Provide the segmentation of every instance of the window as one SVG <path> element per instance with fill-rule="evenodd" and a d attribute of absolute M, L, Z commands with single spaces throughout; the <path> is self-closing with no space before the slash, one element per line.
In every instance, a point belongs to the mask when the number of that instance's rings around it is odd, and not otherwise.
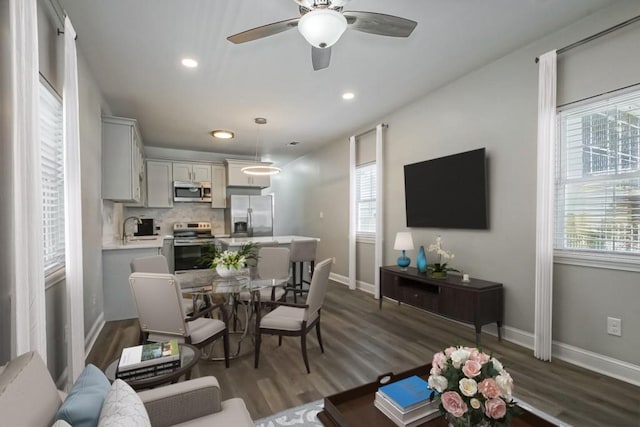
<path fill-rule="evenodd" d="M 370 163 L 356 167 L 356 203 L 357 207 L 356 234 L 358 238 L 374 238 L 376 231 L 376 163 Z"/>
<path fill-rule="evenodd" d="M 562 112 L 559 116 L 560 135 L 558 139 L 556 185 L 556 227 L 555 248 L 582 252 L 635 255 L 640 254 L 640 93 L 636 92 Z"/>
<path fill-rule="evenodd" d="M 64 228 L 65 224 L 64 205 L 64 169 L 63 146 L 63 124 L 62 103 L 60 98 L 49 86 L 46 82 L 41 82 L 40 89 L 40 114 L 41 166 L 42 198 L 43 206 L 44 258 L 45 277 L 64 266 L 65 256 Z"/>

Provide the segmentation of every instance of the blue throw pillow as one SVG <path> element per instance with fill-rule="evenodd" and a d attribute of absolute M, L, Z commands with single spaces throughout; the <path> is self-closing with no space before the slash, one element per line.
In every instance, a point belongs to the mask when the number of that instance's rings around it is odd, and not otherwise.
<path fill-rule="evenodd" d="M 63 420 L 75 427 L 93 427 L 97 426 L 101 410 L 111 386 L 109 381 L 103 372 L 92 364 L 88 364 L 77 379 L 67 397 L 58 411 L 56 415 L 56 420 Z"/>

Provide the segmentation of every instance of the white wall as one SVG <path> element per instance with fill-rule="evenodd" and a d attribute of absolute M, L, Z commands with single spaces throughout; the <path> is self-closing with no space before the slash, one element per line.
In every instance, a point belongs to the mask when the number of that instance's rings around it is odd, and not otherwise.
<path fill-rule="evenodd" d="M 384 232 L 384 264 L 394 264 L 398 253 L 392 249 L 395 232 L 405 228 L 403 165 L 485 146 L 488 155 L 490 229 L 476 231 L 424 228 L 412 229 L 415 246 L 426 245 L 442 234 L 446 248 L 457 255 L 452 265 L 475 277 L 503 283 L 505 287 L 505 322 L 507 335 L 529 344 L 533 328 L 535 240 L 537 80 L 538 70 L 533 58 L 549 50 L 564 46 L 638 14 L 637 1 L 620 1 L 613 6 L 497 60 L 370 124 L 389 123 L 389 128 L 385 131 Z M 640 337 L 640 311 L 637 307 L 640 296 L 637 273 L 557 265 L 554 280 L 554 337 L 564 349 L 576 348 L 635 365 L 640 365 L 640 354 L 636 350 Z M 292 231 L 285 224 L 292 224 L 296 232 L 321 236 L 322 255 L 338 257 L 333 272 L 347 277 L 348 177 L 347 136 L 288 165 L 283 175 L 297 182 L 277 184 L 280 233 Z M 623 318 L 623 336 L 614 338 L 605 334 L 607 315 L 616 315 Z M 626 61 L 639 63 L 638 56 L 627 52 Z M 425 183 L 424 197 L 429 197 L 429 189 L 439 183 Z M 625 37 L 632 31 L 640 38 L 640 28 L 637 23 L 633 30 L 625 31 Z M 325 211 L 325 219 L 318 221 L 318 211 Z M 415 263 L 416 250 L 408 254 Z M 294 206 L 305 206 L 304 210 L 290 209 Z"/>

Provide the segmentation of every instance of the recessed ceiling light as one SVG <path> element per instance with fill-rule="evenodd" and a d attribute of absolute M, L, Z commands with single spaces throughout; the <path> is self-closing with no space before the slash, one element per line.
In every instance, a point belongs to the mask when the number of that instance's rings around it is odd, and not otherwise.
<path fill-rule="evenodd" d="M 344 100 L 350 100 L 354 99 L 355 96 L 354 93 L 350 92 L 347 92 L 343 94 L 342 97 Z"/>
<path fill-rule="evenodd" d="M 198 66 L 198 62 L 193 59 L 189 58 L 183 58 L 181 62 L 183 66 L 190 68 L 195 68 Z"/>
<path fill-rule="evenodd" d="M 211 132 L 212 136 L 219 139 L 230 139 L 234 138 L 234 134 L 232 131 L 226 130 L 215 130 Z"/>

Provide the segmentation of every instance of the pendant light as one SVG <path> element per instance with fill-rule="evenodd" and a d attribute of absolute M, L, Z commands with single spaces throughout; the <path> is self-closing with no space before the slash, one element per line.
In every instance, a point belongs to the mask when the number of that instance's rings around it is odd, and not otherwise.
<path fill-rule="evenodd" d="M 241 169 L 242 172 L 248 175 L 274 175 L 280 173 L 281 169 L 274 166 L 269 165 L 265 165 L 259 164 L 258 157 L 258 147 L 260 139 L 260 125 L 265 125 L 268 119 L 259 117 L 254 119 L 254 122 L 258 125 L 257 132 L 256 140 L 255 157 L 255 165 L 251 166 L 247 166 Z"/>

